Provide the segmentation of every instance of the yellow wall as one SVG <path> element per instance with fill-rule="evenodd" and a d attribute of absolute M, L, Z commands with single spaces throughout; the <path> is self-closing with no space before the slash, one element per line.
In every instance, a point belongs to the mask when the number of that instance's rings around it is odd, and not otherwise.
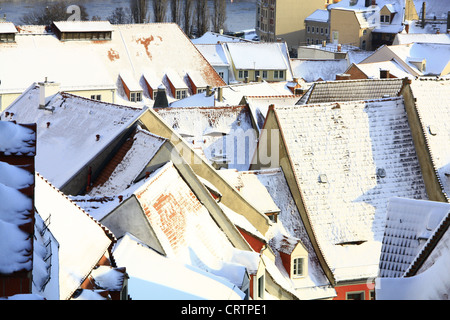
<path fill-rule="evenodd" d="M 109 103 L 116 103 L 114 98 L 115 94 L 115 90 L 111 89 L 104 89 L 102 90 L 83 90 L 65 91 L 65 92 L 83 97 L 90 99 L 92 95 L 101 95 L 101 101 Z M 4 110 L 16 100 L 22 93 L 7 93 L 3 94 L 0 94 L 0 112 Z"/>
<path fill-rule="evenodd" d="M 359 47 L 361 47 L 363 40 L 367 41 L 366 42 L 366 50 L 371 50 L 371 29 L 362 29 L 356 17 L 354 12 L 350 10 L 332 9 L 330 12 L 330 41 L 334 40 L 333 39 L 333 32 L 338 31 L 338 43 L 343 44 L 347 44 Z"/>

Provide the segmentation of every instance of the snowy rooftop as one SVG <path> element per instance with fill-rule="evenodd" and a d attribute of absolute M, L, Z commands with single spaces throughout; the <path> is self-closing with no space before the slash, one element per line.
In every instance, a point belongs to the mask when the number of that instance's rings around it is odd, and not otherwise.
<path fill-rule="evenodd" d="M 129 139 L 130 146 L 124 146 L 127 150 L 122 159 L 118 163 L 115 159 L 105 168 L 105 172 L 111 170 L 111 174 L 103 179 L 103 181 L 94 182 L 93 189 L 87 193 L 91 196 L 113 196 L 118 194 L 125 190 L 130 185 L 142 174 L 147 165 L 159 150 L 166 140 L 166 139 L 154 135 L 145 130 L 138 128 L 135 133 Z M 110 167 L 114 165 L 114 169 Z"/>
<path fill-rule="evenodd" d="M 450 80 L 440 79 L 419 79 L 413 80 L 411 84 L 412 93 L 416 101 L 416 106 L 422 126 L 429 151 L 431 155 L 433 167 L 435 168 L 442 187 L 442 189 L 448 200 L 450 197 L 450 106 Z"/>
<path fill-rule="evenodd" d="M 119 264 L 125 266 L 129 276 L 128 285 L 128 292 L 133 300 L 239 300 L 244 298 L 244 293 L 233 284 L 224 278 L 213 275 L 193 266 L 186 265 L 180 261 L 162 256 L 153 250 L 143 244 L 136 238 L 127 233 L 123 238 L 120 239 L 114 249 L 113 255 Z"/>
<path fill-rule="evenodd" d="M 171 161 L 151 174 L 149 178 L 142 182 L 134 192 L 167 257 L 225 278 L 236 286 L 241 287 L 246 270 L 251 273 L 255 271 L 259 262 L 259 256 L 256 252 L 238 250 L 234 247 L 224 233 L 219 228 L 206 208 L 193 193 L 189 186 L 180 175 Z"/>
<path fill-rule="evenodd" d="M 109 21 L 57 21 L 52 23 L 62 32 L 91 32 L 95 31 L 98 32 L 113 31 L 114 29 Z"/>
<path fill-rule="evenodd" d="M 380 71 L 385 70 L 389 71 L 389 74 L 398 78 L 413 78 L 413 76 L 407 71 L 398 63 L 394 60 L 387 61 L 368 63 L 360 63 L 355 66 L 362 71 L 368 78 L 376 79 L 380 79 Z"/>
<path fill-rule="evenodd" d="M 180 135 L 211 163 L 218 157 L 226 158 L 229 162 L 229 168 L 234 168 L 244 170 L 248 169 L 249 164 L 255 148 L 257 133 L 252 123 L 252 117 L 249 109 L 245 106 L 232 106 L 228 107 L 178 107 L 161 108 L 155 109 L 160 117 L 176 132 Z M 251 139 L 245 139 L 246 136 Z"/>
<path fill-rule="evenodd" d="M 258 42 L 256 43 L 226 43 L 229 52 L 234 65 L 236 69 L 259 70 L 289 70 L 286 78 L 290 78 L 289 56 L 287 47 L 285 43 L 268 43 Z"/>
<path fill-rule="evenodd" d="M 32 267 L 32 259 L 33 237 L 29 237 L 33 233 L 33 229 L 29 227 L 33 221 L 34 212 L 33 207 L 33 195 L 22 191 L 34 185 L 34 173 L 30 172 L 34 167 L 34 162 L 36 134 L 33 129 L 12 122 L 0 121 L 0 235 L 0 274 L 6 275 L 24 271 L 31 271 Z M 16 157 L 24 158 L 28 158 L 28 163 L 23 161 L 18 162 Z"/>
<path fill-rule="evenodd" d="M 384 229 L 387 200 L 392 196 L 400 196 L 421 199 L 427 198 L 402 98 L 392 98 L 364 102 L 360 101 L 289 107 L 274 107 L 284 137 L 299 187 L 302 193 L 307 212 L 320 245 L 337 281 L 377 276 L 379 257 Z"/>
<path fill-rule="evenodd" d="M 17 33 L 17 30 L 14 24 L 10 22 L 1 22 L 0 20 L 0 33 Z"/>
<path fill-rule="evenodd" d="M 339 101 L 351 101 L 364 100 L 379 99 L 385 97 L 396 97 L 402 87 L 402 79 L 370 79 L 366 80 L 350 80 L 338 81 L 318 82 L 314 83 L 306 93 L 302 97 L 297 104 L 308 104 L 325 103 Z"/>
<path fill-rule="evenodd" d="M 380 261 L 380 277 L 396 278 L 403 276 L 419 253 L 424 247 L 426 243 L 433 235 L 438 227 L 445 217 L 450 214 L 450 204 L 441 202 L 395 198 L 390 198 L 387 210 L 387 218 L 382 250 Z"/>
<path fill-rule="evenodd" d="M 112 141 L 134 123 L 144 111 L 137 109 L 90 100 L 64 93 L 58 93 L 49 100 L 45 109 L 39 108 L 39 99 L 40 89 L 39 85 L 32 85 L 19 99 L 3 112 L 2 119 L 26 123 L 37 122 L 37 141 L 36 170 L 48 179 L 54 185 L 59 188 L 67 182 L 102 150 L 108 146 Z M 96 135 L 100 135 L 100 139 L 97 141 Z"/>
<path fill-rule="evenodd" d="M 249 40 L 237 37 L 221 34 L 208 31 L 205 34 L 198 38 L 194 39 L 192 39 L 192 41 L 195 45 L 202 44 L 216 44 L 219 42 L 249 42 Z"/>
<path fill-rule="evenodd" d="M 331 286 L 320 265 L 316 254 L 314 250 L 289 189 L 286 179 L 281 169 L 268 169 L 266 170 L 252 171 L 251 174 L 257 177 L 259 181 L 263 184 L 276 204 L 281 210 L 278 216 L 278 221 L 269 232 L 275 240 L 281 236 L 286 236 L 295 238 L 300 240 L 308 252 L 308 276 L 295 286 L 297 295 L 302 299 L 320 299 L 332 297 L 336 294 L 334 289 Z M 280 256 L 276 255 L 276 263 L 280 269 L 284 268 L 279 261 Z M 276 241 L 271 241 L 270 243 L 273 247 Z"/>
<path fill-rule="evenodd" d="M 226 54 L 224 50 L 224 45 L 222 44 L 197 44 L 196 46 L 198 49 L 202 54 L 208 61 L 212 66 L 230 66 L 230 63 Z"/>
<path fill-rule="evenodd" d="M 329 17 L 329 13 L 328 10 L 322 9 L 317 9 L 310 15 L 306 18 L 304 19 L 307 21 L 326 22 L 328 22 Z"/>
<path fill-rule="evenodd" d="M 413 44 L 397 45 L 388 46 L 393 53 L 399 57 L 420 74 L 429 75 L 444 75 L 448 73 L 447 69 L 450 62 L 450 44 L 430 43 L 411 43 Z M 425 59 L 426 65 L 423 71 L 417 69 L 417 66 L 412 63 L 414 61 L 421 61 Z"/>
<path fill-rule="evenodd" d="M 446 44 L 450 44 L 450 34 L 442 33 L 437 34 L 417 33 L 416 34 L 412 33 L 397 33 L 394 40 L 393 45 L 413 43 L 417 42 L 418 43 L 431 43 Z"/>
<path fill-rule="evenodd" d="M 382 271 L 385 276 L 376 279 L 376 295 L 378 300 L 448 300 L 448 290 L 450 283 L 448 268 L 450 261 L 450 231 L 448 227 L 450 219 L 450 207 L 447 203 L 428 201 L 417 201 L 399 198 L 391 200 L 392 204 L 388 213 L 388 221 L 384 243 Z M 418 262 L 420 267 L 415 266 Z M 414 273 L 409 273 L 414 269 Z"/>
<path fill-rule="evenodd" d="M 307 82 L 322 81 L 326 81 L 335 80 L 336 74 L 340 74 L 344 72 L 348 67 L 348 63 L 346 59 L 321 60 L 313 59 L 315 60 L 299 59 L 291 59 L 291 63 L 293 75 L 294 78 L 298 78 L 303 79 Z"/>
<path fill-rule="evenodd" d="M 52 33 L 42 33 L 35 30 L 20 32 L 16 35 L 16 42 L 13 46 L 8 44 L 0 46 L 0 68 L 8 77 L 3 76 L 0 91 L 11 92 L 23 92 L 32 82 L 43 81 L 46 76 L 51 81 L 59 82 L 63 90 L 90 88 L 114 88 L 121 72 L 128 71 L 138 84 L 144 72 L 151 70 L 156 78 L 162 81 L 168 69 L 174 70 L 182 79 L 188 71 L 198 70 L 206 82 L 213 86 L 225 85 L 223 81 L 211 66 L 176 24 L 170 23 L 150 23 L 152 24 L 110 25 L 113 29 L 112 39 L 104 41 L 60 41 Z M 79 25 L 84 26 L 93 23 L 98 26 L 97 22 L 64 23 L 60 24 L 74 26 Z M 67 72 L 61 73 L 61 69 Z"/>
<path fill-rule="evenodd" d="M 56 188 L 52 185 L 41 175 L 37 174 L 36 178 L 35 207 L 42 220 L 47 221 L 48 227 L 59 244 L 58 257 L 59 255 L 59 283 L 60 299 L 68 299 L 74 293 L 107 251 L 109 247 L 114 239 L 113 235 Z"/>

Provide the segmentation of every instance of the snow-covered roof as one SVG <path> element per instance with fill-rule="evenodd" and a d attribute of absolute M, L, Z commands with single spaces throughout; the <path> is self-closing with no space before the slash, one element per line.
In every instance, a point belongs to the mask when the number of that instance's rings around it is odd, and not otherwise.
<path fill-rule="evenodd" d="M 234 187 L 240 191 L 245 197 L 251 203 L 261 212 L 265 214 L 274 213 L 278 214 L 280 210 L 274 202 L 271 196 L 252 171 L 239 171 L 230 169 L 228 170 L 219 170 L 218 173 L 227 181 Z"/>
<path fill-rule="evenodd" d="M 415 104 L 429 153 L 431 157 L 433 166 L 440 182 L 442 189 L 448 201 L 450 197 L 450 102 L 450 79 L 420 78 L 416 80 L 412 80 L 411 87 L 413 95 L 416 100 Z"/>
<path fill-rule="evenodd" d="M 378 271 L 379 257 L 384 230 L 387 199 L 393 196 L 400 196 L 418 199 L 427 199 L 424 185 L 402 98 L 390 98 L 377 100 L 345 102 L 303 106 L 279 107 L 274 108 L 294 172 L 296 181 L 303 196 L 307 217 L 310 221 L 319 244 L 337 281 L 375 277 Z"/>
<path fill-rule="evenodd" d="M 229 53 L 235 68 L 235 69 L 260 70 L 287 70 L 288 73 L 286 78 L 292 77 L 291 74 L 289 64 L 289 55 L 286 43 L 271 43 L 258 42 L 254 43 L 225 43 Z"/>
<path fill-rule="evenodd" d="M 36 163 L 36 170 L 48 179 L 54 185 L 59 188 L 71 179 L 74 175 L 129 127 L 136 122 L 139 117 L 145 110 L 138 109 L 95 101 L 64 93 L 58 93 L 50 99 L 45 109 L 39 107 L 40 85 L 32 85 L 27 91 L 3 112 L 2 119 L 13 120 L 23 123 L 36 122 L 38 129 Z M 95 135 L 100 135 L 98 142 Z"/>
<path fill-rule="evenodd" d="M 435 16 L 438 19 L 442 19 L 446 20 L 447 18 L 447 12 L 450 11 L 450 6 L 448 1 L 444 0 L 413 0 L 416 10 L 419 15 L 420 18 L 421 14 L 423 1 L 424 2 L 426 3 L 426 7 L 425 12 L 426 19 L 434 20 Z"/>
<path fill-rule="evenodd" d="M 272 237 L 269 243 L 276 254 L 276 259 L 275 264 L 282 270 L 284 269 L 277 251 L 278 238 L 283 237 L 290 237 L 299 239 L 306 249 L 308 253 L 308 273 L 305 278 L 296 281 L 295 290 L 296 294 L 302 299 L 308 300 L 317 299 L 324 299 L 334 297 L 336 293 L 324 273 L 322 268 L 318 262 L 317 255 L 314 250 L 290 191 L 285 177 L 282 170 L 278 169 L 271 169 L 251 171 L 265 187 L 276 204 L 281 209 L 276 222 L 268 233 Z M 289 275 L 285 272 L 284 277 L 289 279 Z"/>
<path fill-rule="evenodd" d="M 398 33 L 395 37 L 392 44 L 395 45 L 413 43 L 431 43 L 446 44 L 450 44 L 450 34 L 444 33 L 435 34 L 419 33 Z"/>
<path fill-rule="evenodd" d="M 259 263 L 259 254 L 251 251 L 244 251 L 235 248 L 225 234 L 217 225 L 206 208 L 194 194 L 189 186 L 180 175 L 172 162 L 169 162 L 153 173 L 135 189 L 134 193 L 168 258 L 173 258 L 188 265 L 196 267 L 213 274 L 227 279 L 235 285 L 240 288 L 246 272 L 255 272 Z"/>
<path fill-rule="evenodd" d="M 119 194 L 135 181 L 143 171 L 147 165 L 167 140 L 140 128 L 137 128 L 135 134 L 129 138 L 131 144 L 122 159 L 118 163 L 114 159 L 111 164 L 114 165 L 114 169 L 104 182 L 94 183 L 93 189 L 88 192 L 88 196 L 113 196 Z"/>
<path fill-rule="evenodd" d="M 247 40 L 243 38 L 227 35 L 216 33 L 209 31 L 208 31 L 200 37 L 191 40 L 195 45 L 204 44 L 216 44 L 219 42 L 250 42 L 250 40 Z"/>
<path fill-rule="evenodd" d="M 346 59 L 340 59 L 320 60 L 316 59 L 312 60 L 302 59 L 291 59 L 291 63 L 293 75 L 294 78 L 298 78 L 303 79 L 307 82 L 322 81 L 326 81 L 335 80 L 336 74 L 340 74 L 344 72 L 348 67 L 348 63 Z"/>
<path fill-rule="evenodd" d="M 385 70 L 389 71 L 389 74 L 398 78 L 413 78 L 413 76 L 407 71 L 398 63 L 393 59 L 393 60 L 378 62 L 368 63 L 364 63 L 356 64 L 356 67 L 361 71 L 369 78 L 376 79 L 380 78 L 380 71 Z"/>
<path fill-rule="evenodd" d="M 35 178 L 35 202 L 36 210 L 44 221 L 47 221 L 48 228 L 59 243 L 59 248 L 58 252 L 59 260 L 59 281 L 60 299 L 69 299 L 105 254 L 115 237 L 106 228 L 101 225 L 74 203 L 66 196 L 51 184 L 41 175 L 37 174 Z"/>
<path fill-rule="evenodd" d="M 411 43 L 413 44 L 395 45 L 389 46 L 389 49 L 397 56 L 407 63 L 412 68 L 418 72 L 418 74 L 429 75 L 445 75 L 446 73 L 442 74 L 448 66 L 450 62 L 450 44 L 430 43 Z M 425 60 L 425 70 L 420 70 L 411 62 Z"/>
<path fill-rule="evenodd" d="M 190 265 L 187 265 L 176 259 L 164 257 L 148 247 L 130 234 L 126 234 L 114 247 L 113 255 L 118 263 L 125 266 L 129 276 L 128 283 L 128 291 L 132 300 L 238 300 L 243 299 L 245 295 L 233 284 L 227 280 Z"/>
<path fill-rule="evenodd" d="M 32 270 L 33 227 L 34 215 L 34 210 L 33 195 L 28 192 L 24 191 L 34 185 L 34 163 L 36 132 L 31 128 L 18 124 L 12 122 L 0 121 L 0 163 L 0 274 L 6 275 L 21 272 L 27 272 Z M 25 160 L 18 161 L 17 157 L 29 160 Z"/>
<path fill-rule="evenodd" d="M 329 17 L 329 13 L 328 10 L 324 9 L 316 9 L 312 14 L 305 18 L 305 21 L 327 22 L 328 22 Z"/>
<path fill-rule="evenodd" d="M 339 101 L 353 101 L 379 99 L 385 97 L 396 97 L 402 88 L 402 79 L 365 79 L 363 80 L 351 80 L 315 82 L 309 89 L 300 99 L 297 104 L 308 104 L 325 103 Z"/>
<path fill-rule="evenodd" d="M 247 170 L 256 146 L 256 141 L 257 133 L 252 123 L 252 117 L 249 109 L 245 106 L 226 107 L 179 107 L 159 108 L 155 109 L 160 117 L 176 132 L 183 136 L 188 143 L 208 159 L 212 163 L 216 157 L 225 157 L 229 162 L 229 168 L 233 168 Z"/>
<path fill-rule="evenodd" d="M 230 66 L 230 62 L 224 50 L 224 44 L 196 44 L 197 48 L 208 61 L 212 66 Z"/>
<path fill-rule="evenodd" d="M 1 22 L 0 20 L 0 33 L 17 33 L 17 30 L 14 24 L 10 22 Z"/>
<path fill-rule="evenodd" d="M 52 23 L 57 27 L 59 31 L 64 32 L 100 32 L 113 31 L 114 29 L 112 24 L 108 21 L 56 21 Z"/>
<path fill-rule="evenodd" d="M 442 202 L 396 198 L 390 198 L 387 210 L 387 215 L 386 226 L 380 260 L 380 277 L 395 278 L 403 276 L 419 253 L 424 247 L 427 241 L 431 238 L 442 221 L 446 217 L 450 214 L 450 204 Z"/>
<path fill-rule="evenodd" d="M 416 201 L 409 199 L 398 199 L 391 199 L 392 204 L 389 208 L 387 225 L 385 238 L 383 242 L 383 251 L 381 268 L 382 276 L 376 279 L 376 295 L 378 300 L 448 300 L 448 290 L 450 283 L 448 268 L 450 261 L 450 233 L 448 228 L 450 219 L 450 207 L 448 203 L 429 201 Z M 415 266 L 418 262 L 420 267 Z M 413 273 L 409 274 L 414 269 Z"/>
<path fill-rule="evenodd" d="M 257 126 L 259 131 L 263 128 L 266 116 L 270 105 L 272 104 L 285 106 L 286 105 L 292 105 L 296 103 L 299 99 L 299 95 L 278 95 L 276 96 L 244 96 L 245 102 L 249 107 L 252 113 Z"/>
<path fill-rule="evenodd" d="M 52 33 L 31 33 L 27 31 L 17 33 L 15 46 L 0 46 L 0 68 L 3 74 L 0 92 L 23 92 L 32 82 L 43 81 L 46 76 L 51 81 L 59 82 L 64 91 L 72 90 L 104 88 L 115 88 L 120 73 L 127 70 L 138 84 L 144 72 L 151 69 L 156 78 L 162 81 L 168 69 L 174 70 L 183 77 L 188 72 L 194 70 L 200 71 L 206 82 L 213 86 L 218 86 L 226 84 L 176 24 L 172 23 L 151 23 L 149 24 L 111 25 L 113 29 L 112 39 L 104 41 L 60 41 Z M 92 22 L 81 22 L 80 25 L 88 25 Z M 67 23 L 63 25 L 78 25 L 78 23 Z"/>

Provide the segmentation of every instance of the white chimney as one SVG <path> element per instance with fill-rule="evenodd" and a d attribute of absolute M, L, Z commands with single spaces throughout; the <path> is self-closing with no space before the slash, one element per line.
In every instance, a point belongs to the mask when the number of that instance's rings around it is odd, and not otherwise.
<path fill-rule="evenodd" d="M 44 108 L 49 98 L 51 97 L 60 91 L 60 87 L 59 83 L 56 83 L 52 81 L 48 81 L 47 77 L 46 77 L 44 82 L 40 82 L 38 83 L 40 92 L 39 97 L 39 108 Z"/>

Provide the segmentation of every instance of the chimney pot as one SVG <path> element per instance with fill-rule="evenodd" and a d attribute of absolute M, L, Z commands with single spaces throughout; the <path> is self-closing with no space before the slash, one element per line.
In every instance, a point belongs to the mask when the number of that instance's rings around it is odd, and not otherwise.
<path fill-rule="evenodd" d="M 96 141 L 99 141 L 100 140 L 100 136 L 98 133 L 96 136 Z"/>

